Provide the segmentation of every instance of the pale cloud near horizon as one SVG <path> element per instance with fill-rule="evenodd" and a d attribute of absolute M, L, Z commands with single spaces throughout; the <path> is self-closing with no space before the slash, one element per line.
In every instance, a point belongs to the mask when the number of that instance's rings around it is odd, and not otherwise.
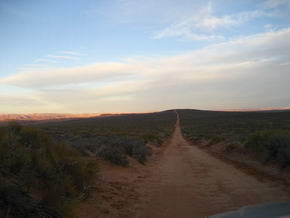
<path fill-rule="evenodd" d="M 29 89 L 32 93 L 30 97 L 39 103 L 34 106 L 43 112 L 46 104 L 48 108 L 52 104 L 57 111 L 70 112 L 104 112 L 141 111 L 146 105 L 146 110 L 166 109 L 174 106 L 219 109 L 246 107 L 289 106 L 284 104 L 290 101 L 290 76 L 289 72 L 290 50 L 290 28 L 233 39 L 229 41 L 210 45 L 204 48 L 173 56 L 153 58 L 152 57 L 134 58 L 117 62 L 100 62 L 85 66 L 57 69 L 46 71 L 36 71 L 20 73 L 0 78 L 0 85 L 7 85 Z"/>
<path fill-rule="evenodd" d="M 127 76 L 132 75 L 135 70 L 132 66 L 127 66 L 123 63 L 111 62 L 107 62 L 103 63 L 98 63 L 90 65 L 78 67 L 68 68 L 57 68 L 46 70 L 47 71 L 36 70 L 29 72 L 20 73 L 4 78 L 0 79 L 0 84 L 5 84 L 28 88 L 42 88 L 60 86 L 65 85 L 86 83 L 89 82 L 110 79 L 114 78 L 118 79 L 122 76 Z"/>

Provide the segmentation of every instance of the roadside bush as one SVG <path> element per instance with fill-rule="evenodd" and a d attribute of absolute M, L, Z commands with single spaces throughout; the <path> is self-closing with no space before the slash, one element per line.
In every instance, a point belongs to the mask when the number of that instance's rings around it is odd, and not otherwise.
<path fill-rule="evenodd" d="M 30 218 L 37 218 L 41 217 L 46 218 L 55 218 L 60 217 L 60 215 L 54 211 L 44 205 L 41 201 L 33 199 L 28 193 L 21 190 L 21 188 L 14 184 L 6 185 L 1 184 L 0 189 L 0 207 L 3 208 L 8 208 L 6 211 L 6 218 L 8 213 L 9 217 Z"/>
<path fill-rule="evenodd" d="M 147 145 L 147 143 L 152 143 L 157 145 L 161 145 L 162 144 L 162 140 L 158 135 L 150 134 L 145 134 L 147 135 L 143 135 L 142 137 L 144 141 Z"/>
<path fill-rule="evenodd" d="M 35 128 L 27 127 L 24 128 L 23 127 L 19 133 L 20 140 L 19 138 L 19 143 L 29 148 L 39 148 L 41 145 L 46 144 L 46 145 L 52 143 L 50 138 L 44 133 L 40 130 Z"/>
<path fill-rule="evenodd" d="M 127 166 L 129 163 L 127 157 L 128 156 L 135 158 L 138 161 L 143 164 L 147 161 L 147 157 L 151 155 L 151 151 L 149 147 L 145 144 L 143 140 L 134 139 L 130 138 L 115 136 L 110 136 L 112 137 L 108 137 L 106 141 L 103 141 L 103 143 L 100 147 L 97 152 L 97 156 L 99 156 L 115 164 L 120 165 Z"/>
<path fill-rule="evenodd" d="M 29 127 L 23 127 L 16 124 L 12 124 L 7 127 L 0 130 L 0 207 L 4 210 L 8 210 L 12 217 L 62 217 L 66 216 L 71 217 L 69 209 L 73 202 L 77 200 L 82 193 L 86 192 L 94 179 L 97 171 L 97 167 L 95 162 L 84 158 L 77 150 L 68 145 L 54 142 L 45 134 L 37 129 Z"/>
<path fill-rule="evenodd" d="M 209 145 L 211 145 L 219 143 L 225 140 L 224 137 L 216 135 L 212 136 L 210 136 L 209 139 Z"/>
<path fill-rule="evenodd" d="M 147 160 L 147 157 L 151 155 L 152 153 L 151 149 L 148 147 L 144 145 L 138 145 L 140 146 L 135 146 L 133 147 L 132 156 L 133 157 L 138 160 L 141 164 L 145 164 Z"/>
<path fill-rule="evenodd" d="M 127 166 L 129 163 L 126 155 L 125 150 L 123 147 L 113 144 L 108 144 L 100 147 L 99 152 L 98 150 L 97 155 L 114 164 L 118 165 Z"/>
<path fill-rule="evenodd" d="M 254 134 L 249 137 L 246 144 L 245 143 L 245 148 L 250 151 L 255 153 L 260 160 L 266 163 L 267 162 L 272 161 L 276 161 L 281 164 L 282 169 L 283 168 L 289 166 L 290 162 L 290 131 L 282 130 L 273 130 L 269 131 L 260 131 Z"/>
<path fill-rule="evenodd" d="M 238 144 L 230 143 L 231 144 L 226 144 L 224 152 L 229 153 L 230 153 L 236 150 L 240 147 Z"/>

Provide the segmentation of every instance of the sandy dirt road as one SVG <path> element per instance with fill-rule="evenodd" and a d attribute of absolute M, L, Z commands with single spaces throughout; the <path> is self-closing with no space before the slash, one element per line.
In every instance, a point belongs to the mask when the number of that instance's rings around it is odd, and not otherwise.
<path fill-rule="evenodd" d="M 214 157 L 197 147 L 188 143 L 182 136 L 178 119 L 176 124 L 176 128 L 172 137 L 164 151 L 157 162 L 148 166 L 148 170 L 151 174 L 139 187 L 140 196 L 144 199 L 143 206 L 140 207 L 136 217 L 141 218 L 197 218 L 236 209 L 242 206 L 270 202 L 290 201 L 290 194 L 288 189 L 282 185 L 272 181 L 266 180 L 261 181 L 256 178 L 241 171 L 233 166 Z"/>

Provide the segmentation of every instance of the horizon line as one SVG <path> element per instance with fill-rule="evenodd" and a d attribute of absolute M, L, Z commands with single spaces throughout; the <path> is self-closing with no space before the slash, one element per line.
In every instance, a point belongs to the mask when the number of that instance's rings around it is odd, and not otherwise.
<path fill-rule="evenodd" d="M 153 111 L 139 112 L 99 112 L 77 113 L 73 113 L 67 112 L 69 113 L 63 112 L 42 112 L 22 113 L 0 113 L 0 115 L 9 115 L 7 116 L 16 115 L 69 115 L 86 116 L 90 115 L 94 116 L 111 115 L 135 114 L 153 113 L 165 111 L 174 110 L 194 110 L 207 111 L 228 112 L 245 112 L 250 111 L 248 112 L 255 111 L 264 111 L 285 110 L 290 110 L 290 106 L 288 107 L 272 107 L 252 108 L 243 108 L 223 109 L 210 109 L 190 108 L 176 108 L 160 110 Z"/>

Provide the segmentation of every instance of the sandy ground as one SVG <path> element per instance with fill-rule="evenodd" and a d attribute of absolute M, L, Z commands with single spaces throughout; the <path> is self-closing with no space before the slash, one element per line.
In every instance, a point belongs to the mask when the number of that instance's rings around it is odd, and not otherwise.
<path fill-rule="evenodd" d="M 189 144 L 182 136 L 178 120 L 176 124 L 176 128 L 169 142 L 160 149 L 156 148 L 153 156 L 147 165 L 143 166 L 134 162 L 130 168 L 115 167 L 108 165 L 104 165 L 102 177 L 99 188 L 88 203 L 84 204 L 79 211 L 79 217 L 85 218 L 102 217 L 117 217 L 158 218 L 197 218 L 236 209 L 242 206 L 270 202 L 277 202 L 290 201 L 290 190 L 281 184 L 273 180 L 257 178 L 253 175 L 240 170 L 229 163 L 216 158 L 196 146 Z"/>

